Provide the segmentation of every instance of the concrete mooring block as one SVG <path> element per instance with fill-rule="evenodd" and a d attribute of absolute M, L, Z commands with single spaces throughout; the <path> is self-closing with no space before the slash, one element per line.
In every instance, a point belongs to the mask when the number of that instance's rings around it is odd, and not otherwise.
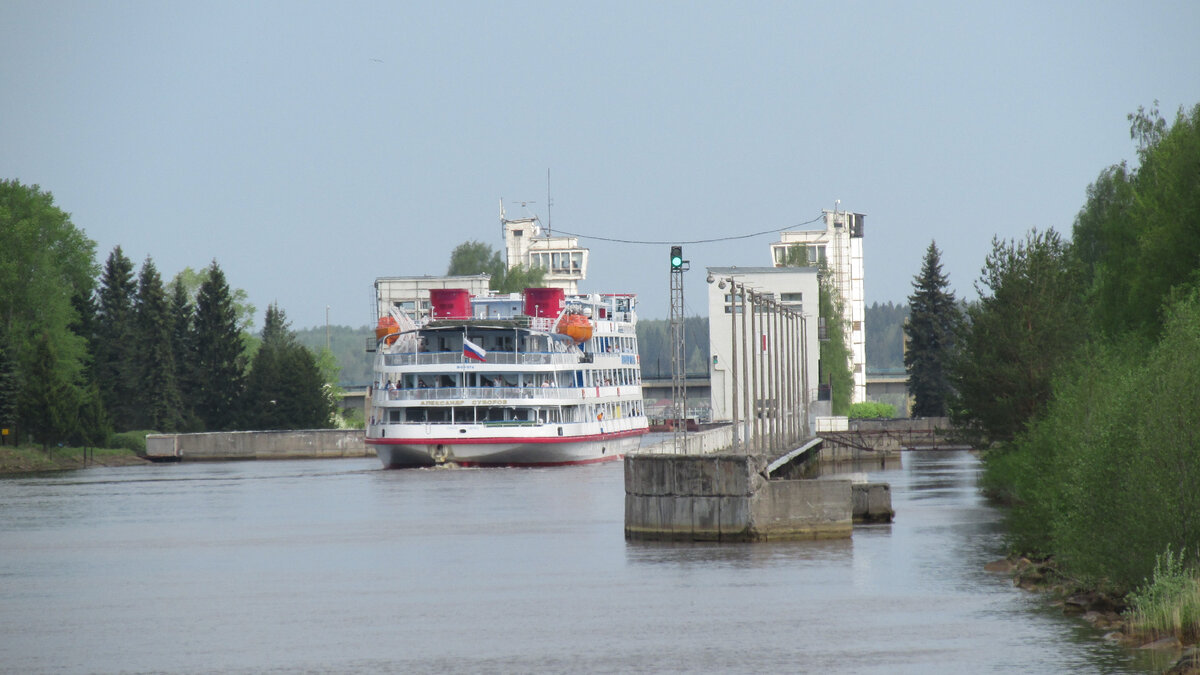
<path fill-rule="evenodd" d="M 853 487 L 853 520 L 857 523 L 888 523 L 893 521 L 894 517 L 891 500 L 890 485 L 883 483 L 855 483 Z"/>

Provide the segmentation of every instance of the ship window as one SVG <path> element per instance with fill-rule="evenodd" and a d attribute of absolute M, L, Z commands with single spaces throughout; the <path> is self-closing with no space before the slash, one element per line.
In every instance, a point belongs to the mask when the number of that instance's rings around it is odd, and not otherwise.
<path fill-rule="evenodd" d="M 398 423 L 401 421 L 401 417 L 402 409 L 391 409 L 387 412 L 389 412 L 388 421 L 392 423 Z"/>

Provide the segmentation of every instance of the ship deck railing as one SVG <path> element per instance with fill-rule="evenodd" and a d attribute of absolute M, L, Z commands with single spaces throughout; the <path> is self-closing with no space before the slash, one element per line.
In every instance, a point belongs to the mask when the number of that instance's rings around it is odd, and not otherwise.
<path fill-rule="evenodd" d="M 383 366 L 439 365 L 469 363 L 501 365 L 543 365 L 576 364 L 580 362 L 583 354 L 579 352 L 510 352 L 488 351 L 484 361 L 480 362 L 469 359 L 463 355 L 461 351 L 450 351 L 446 352 L 413 352 L 385 354 L 383 358 Z"/>
<path fill-rule="evenodd" d="M 538 386 L 522 387 L 444 387 L 385 390 L 389 401 L 481 400 L 494 401 L 517 399 L 577 400 L 599 396 L 616 396 L 619 389 L 624 388 L 631 393 L 638 384 L 604 385 L 589 387 L 542 387 Z"/>

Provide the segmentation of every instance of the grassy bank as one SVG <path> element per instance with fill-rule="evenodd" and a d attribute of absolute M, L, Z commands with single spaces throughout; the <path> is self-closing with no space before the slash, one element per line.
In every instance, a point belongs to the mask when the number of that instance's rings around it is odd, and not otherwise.
<path fill-rule="evenodd" d="M 148 463 L 132 450 L 121 448 L 105 448 L 87 449 L 86 456 L 83 448 L 65 447 L 53 447 L 44 452 L 40 446 L 24 445 L 19 447 L 7 446 L 0 446 L 0 475 L 84 468 L 88 466 L 122 466 Z"/>

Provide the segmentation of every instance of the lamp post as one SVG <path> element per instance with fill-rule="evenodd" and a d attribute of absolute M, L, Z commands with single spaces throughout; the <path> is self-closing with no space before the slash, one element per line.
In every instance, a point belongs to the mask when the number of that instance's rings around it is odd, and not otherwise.
<path fill-rule="evenodd" d="M 330 351 L 330 334 L 329 315 L 330 307 L 328 304 L 326 307 L 326 319 L 325 323 L 326 333 L 326 351 Z"/>

